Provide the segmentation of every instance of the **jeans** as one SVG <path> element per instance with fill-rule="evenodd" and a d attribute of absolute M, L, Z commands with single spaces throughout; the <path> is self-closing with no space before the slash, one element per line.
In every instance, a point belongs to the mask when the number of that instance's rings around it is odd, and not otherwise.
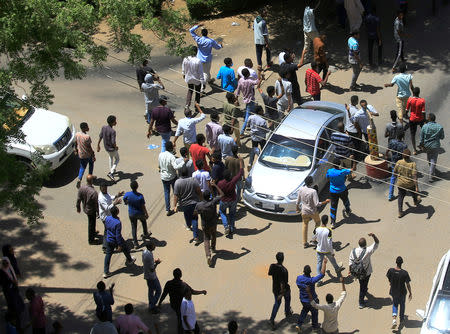
<path fill-rule="evenodd" d="M 161 137 L 161 152 L 165 152 L 166 151 L 165 147 L 167 142 L 171 141 L 170 140 L 171 134 L 171 132 L 166 132 L 168 133 L 160 133 Z"/>
<path fill-rule="evenodd" d="M 400 308 L 400 321 L 402 321 L 404 320 L 405 310 L 405 305 L 406 295 L 401 295 L 403 296 L 393 296 L 393 302 L 392 313 L 394 317 L 396 317 L 398 313 L 398 308 Z"/>
<path fill-rule="evenodd" d="M 339 193 L 330 193 L 331 200 L 330 209 L 330 214 L 331 222 L 333 225 L 336 221 L 336 216 L 338 205 L 339 199 L 341 199 L 342 200 L 346 210 L 350 210 L 350 203 L 348 197 L 348 188 L 344 191 Z"/>
<path fill-rule="evenodd" d="M 134 245 L 136 246 L 140 245 L 138 244 L 137 235 L 137 221 L 140 220 L 142 224 L 143 232 L 144 236 L 148 234 L 147 223 L 146 219 L 144 215 L 139 215 L 137 216 L 129 216 L 130 222 L 131 222 L 132 236 Z"/>
<path fill-rule="evenodd" d="M 251 113 L 252 114 L 253 114 L 255 109 L 255 103 L 254 101 L 250 101 L 252 102 L 246 104 L 246 108 L 245 117 L 241 130 L 240 134 L 242 135 L 244 132 L 247 125 L 248 119 Z"/>
<path fill-rule="evenodd" d="M 357 80 L 361 71 L 361 67 L 359 63 L 355 64 L 351 64 L 353 72 L 352 79 L 350 87 L 352 88 L 355 87 Z"/>
<path fill-rule="evenodd" d="M 372 65 L 373 63 L 373 49 L 374 43 L 377 47 L 378 53 L 378 65 L 381 65 L 382 63 L 382 45 L 379 44 L 379 40 L 378 37 L 373 38 L 369 37 L 368 40 L 368 52 L 369 64 Z"/>
<path fill-rule="evenodd" d="M 186 105 L 189 106 L 191 105 L 192 96 L 194 91 L 195 91 L 195 101 L 196 103 L 200 103 L 200 98 L 201 84 L 197 85 L 193 84 L 188 84 L 188 90 L 186 98 Z"/>
<path fill-rule="evenodd" d="M 236 194 L 237 196 L 236 201 L 236 205 L 239 201 L 240 203 L 241 197 L 243 186 L 243 180 L 239 180 L 236 184 Z"/>
<path fill-rule="evenodd" d="M 104 262 L 104 273 L 109 273 L 109 268 L 112 255 L 117 245 L 114 243 L 107 242 L 106 245 L 106 252 Z M 122 251 L 128 261 L 131 262 L 132 260 L 129 250 L 126 244 L 124 243 L 120 246 L 122 246 Z"/>
<path fill-rule="evenodd" d="M 207 258 L 211 257 L 211 249 L 215 250 L 216 248 L 216 237 L 217 225 L 215 221 L 212 225 L 206 225 L 202 220 L 202 224 L 204 239 L 203 241 L 205 250 L 205 254 Z"/>
<path fill-rule="evenodd" d="M 291 311 L 290 305 L 291 297 L 291 293 L 289 288 L 282 296 L 280 299 L 275 293 L 274 295 L 274 299 L 275 299 L 272 311 L 270 318 L 271 321 L 274 321 L 282 301 L 282 297 L 284 297 L 285 301 L 285 314 L 289 314 Z"/>
<path fill-rule="evenodd" d="M 321 253 L 317 252 L 317 273 L 318 275 L 321 271 L 323 260 L 325 256 L 326 256 L 333 266 L 335 270 L 338 277 L 341 277 L 340 268 L 337 263 L 335 256 L 334 256 L 330 253 Z"/>
<path fill-rule="evenodd" d="M 405 61 L 404 56 L 404 42 L 402 41 L 396 43 L 397 45 L 397 50 L 396 57 L 394 61 L 393 68 L 396 68 L 400 60 L 403 62 Z"/>
<path fill-rule="evenodd" d="M 265 49 L 266 53 L 266 59 L 268 66 L 271 62 L 271 50 L 264 45 L 262 44 L 255 44 L 256 48 L 257 64 L 260 66 L 262 66 L 262 57 L 263 49 Z"/>
<path fill-rule="evenodd" d="M 95 239 L 96 231 L 96 213 L 92 214 L 89 214 L 87 215 L 88 219 L 88 240 L 89 244 L 93 243 Z"/>
<path fill-rule="evenodd" d="M 258 157 L 260 153 L 260 149 L 258 147 L 259 145 L 261 149 L 261 151 L 264 146 L 266 142 L 265 140 L 256 141 L 252 140 L 252 150 L 250 151 L 249 166 L 252 166 L 254 161 L 255 155 L 258 155 Z"/>
<path fill-rule="evenodd" d="M 390 180 L 389 192 L 388 199 L 392 199 L 394 195 L 394 189 L 397 178 L 397 177 L 394 172 L 394 168 L 392 165 L 392 172 Z"/>
<path fill-rule="evenodd" d="M 437 162 L 438 156 L 438 149 L 426 149 L 427 159 L 429 163 L 429 179 L 431 180 L 432 178 L 435 174 L 435 167 Z"/>
<path fill-rule="evenodd" d="M 119 156 L 118 150 L 113 150 L 115 151 L 107 151 L 109 156 L 109 161 L 110 173 L 113 174 L 115 173 L 116 169 L 120 159 Z"/>
<path fill-rule="evenodd" d="M 80 158 L 80 165 L 78 177 L 79 180 L 82 180 L 85 170 L 88 164 L 89 164 L 89 174 L 93 174 L 94 162 L 92 158 L 91 157 L 89 158 Z"/>
<path fill-rule="evenodd" d="M 198 216 L 193 214 L 195 213 L 194 212 L 196 204 L 190 204 L 192 205 L 183 206 L 182 209 L 187 227 L 192 228 L 194 238 L 198 238 Z"/>
<path fill-rule="evenodd" d="M 417 195 L 415 191 L 415 188 L 408 189 L 398 188 L 398 211 L 401 212 L 403 211 L 403 205 L 404 197 L 405 197 L 408 190 L 411 191 L 414 203 L 418 202 L 417 201 Z"/>
<path fill-rule="evenodd" d="M 148 292 L 149 308 L 152 309 L 156 307 L 158 301 L 162 291 L 160 283 L 157 277 L 154 279 L 146 279 L 148 288 Z"/>
<path fill-rule="evenodd" d="M 312 323 L 312 327 L 315 328 L 319 328 L 318 319 L 318 310 L 313 307 L 312 307 L 310 303 L 302 302 L 301 302 L 303 307 L 301 311 L 300 315 L 298 319 L 298 326 L 302 325 L 309 311 L 311 313 Z M 316 303 L 319 303 L 319 300 L 315 300 Z"/>
<path fill-rule="evenodd" d="M 366 297 L 368 289 L 368 285 L 371 274 L 365 277 L 366 278 L 359 279 L 360 288 L 359 295 L 359 305 L 363 306 L 364 304 L 364 298 Z"/>
<path fill-rule="evenodd" d="M 237 204 L 236 201 L 230 202 L 226 202 L 220 201 L 219 210 L 223 225 L 225 229 L 229 229 L 232 233 L 235 229 L 235 220 L 236 208 Z M 227 216 L 226 212 L 228 208 L 228 214 Z"/>
<path fill-rule="evenodd" d="M 164 197 L 165 201 L 166 211 L 169 212 L 171 208 L 170 199 L 170 189 L 171 187 L 173 192 L 175 182 L 177 178 L 175 177 L 173 180 L 169 180 L 169 181 L 162 180 L 164 191 Z"/>

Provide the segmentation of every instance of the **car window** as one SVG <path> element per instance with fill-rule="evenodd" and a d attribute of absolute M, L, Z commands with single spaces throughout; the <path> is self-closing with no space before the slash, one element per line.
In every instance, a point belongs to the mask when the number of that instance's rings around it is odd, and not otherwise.
<path fill-rule="evenodd" d="M 450 316 L 449 318 L 450 310 L 450 296 L 442 294 L 438 294 L 436 298 L 435 302 L 429 316 L 428 327 L 437 330 L 441 333 L 450 333 Z"/>
<path fill-rule="evenodd" d="M 343 117 L 340 117 L 336 118 L 330 122 L 327 126 L 327 127 L 329 130 L 330 131 L 338 131 L 337 126 L 339 122 L 343 122 Z M 331 129 L 333 130 L 330 130 Z"/>
<path fill-rule="evenodd" d="M 324 156 L 327 150 L 330 145 L 330 137 L 329 137 L 327 129 L 323 129 L 323 130 L 319 139 L 317 147 L 317 151 L 316 158 L 320 159 L 321 158 Z"/>
<path fill-rule="evenodd" d="M 8 111 L 5 115 L 10 115 L 10 112 L 13 111 L 15 115 L 15 119 L 10 119 L 9 125 L 13 124 L 15 126 L 23 124 L 34 112 L 34 108 L 30 107 L 25 104 L 20 100 L 10 96 L 6 96 L 0 99 L 0 110 Z M 3 124 L 3 128 L 6 130 L 11 130 L 7 124 Z"/>

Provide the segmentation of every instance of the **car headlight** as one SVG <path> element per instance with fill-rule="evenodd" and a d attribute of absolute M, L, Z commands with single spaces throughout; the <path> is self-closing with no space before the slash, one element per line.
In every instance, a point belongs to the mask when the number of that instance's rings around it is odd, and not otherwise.
<path fill-rule="evenodd" d="M 57 152 L 57 150 L 55 146 L 53 145 L 34 145 L 33 147 L 35 150 L 43 155 L 48 155 Z"/>
<path fill-rule="evenodd" d="M 298 194 L 300 189 L 304 184 L 302 183 L 301 185 L 288 195 L 288 199 L 291 200 L 296 200 L 298 198 Z"/>

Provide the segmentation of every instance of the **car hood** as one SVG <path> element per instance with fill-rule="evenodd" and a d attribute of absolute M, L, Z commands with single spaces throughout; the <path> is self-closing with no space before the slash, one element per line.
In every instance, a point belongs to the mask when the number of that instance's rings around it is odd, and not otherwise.
<path fill-rule="evenodd" d="M 251 173 L 252 187 L 255 192 L 276 196 L 281 196 L 286 197 L 302 184 L 304 180 L 310 173 L 310 169 L 302 171 L 279 169 L 268 167 L 258 162 L 254 166 Z"/>
<path fill-rule="evenodd" d="M 21 129 L 25 136 L 26 142 L 31 145 L 51 145 L 61 137 L 70 124 L 69 118 L 63 115 L 40 108 L 35 108 L 34 112 L 28 120 L 22 125 Z"/>

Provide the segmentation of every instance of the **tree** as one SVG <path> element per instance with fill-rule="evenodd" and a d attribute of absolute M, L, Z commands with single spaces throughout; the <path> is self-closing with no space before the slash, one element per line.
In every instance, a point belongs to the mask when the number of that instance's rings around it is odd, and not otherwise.
<path fill-rule="evenodd" d="M 53 96 L 46 82 L 60 76 L 70 80 L 84 78 L 87 64 L 99 67 L 107 59 L 108 48 L 97 40 L 94 35 L 98 32 L 101 23 L 106 23 L 111 33 L 107 45 L 129 52 L 129 62 L 134 65 L 150 57 L 151 47 L 144 43 L 141 36 L 132 31 L 139 24 L 144 29 L 151 30 L 159 38 L 167 42 L 169 54 L 183 55 L 185 51 L 184 32 L 190 22 L 188 16 L 182 11 L 174 10 L 168 1 L 160 0 L 1 0 L 0 5 L 0 97 L 11 94 L 24 83 L 28 88 L 28 99 L 33 106 L 46 107 L 52 103 Z M 17 125 L 17 116 L 12 109 L 0 104 L 0 122 L 3 126 L 0 132 L 0 158 L 2 162 L 0 169 L 0 206 L 13 209 L 32 221 L 36 221 L 43 215 L 33 196 L 38 195 L 48 171 L 41 167 L 28 171 L 23 164 L 7 154 L 6 150 L 9 139 L 23 140 L 23 135 Z"/>

